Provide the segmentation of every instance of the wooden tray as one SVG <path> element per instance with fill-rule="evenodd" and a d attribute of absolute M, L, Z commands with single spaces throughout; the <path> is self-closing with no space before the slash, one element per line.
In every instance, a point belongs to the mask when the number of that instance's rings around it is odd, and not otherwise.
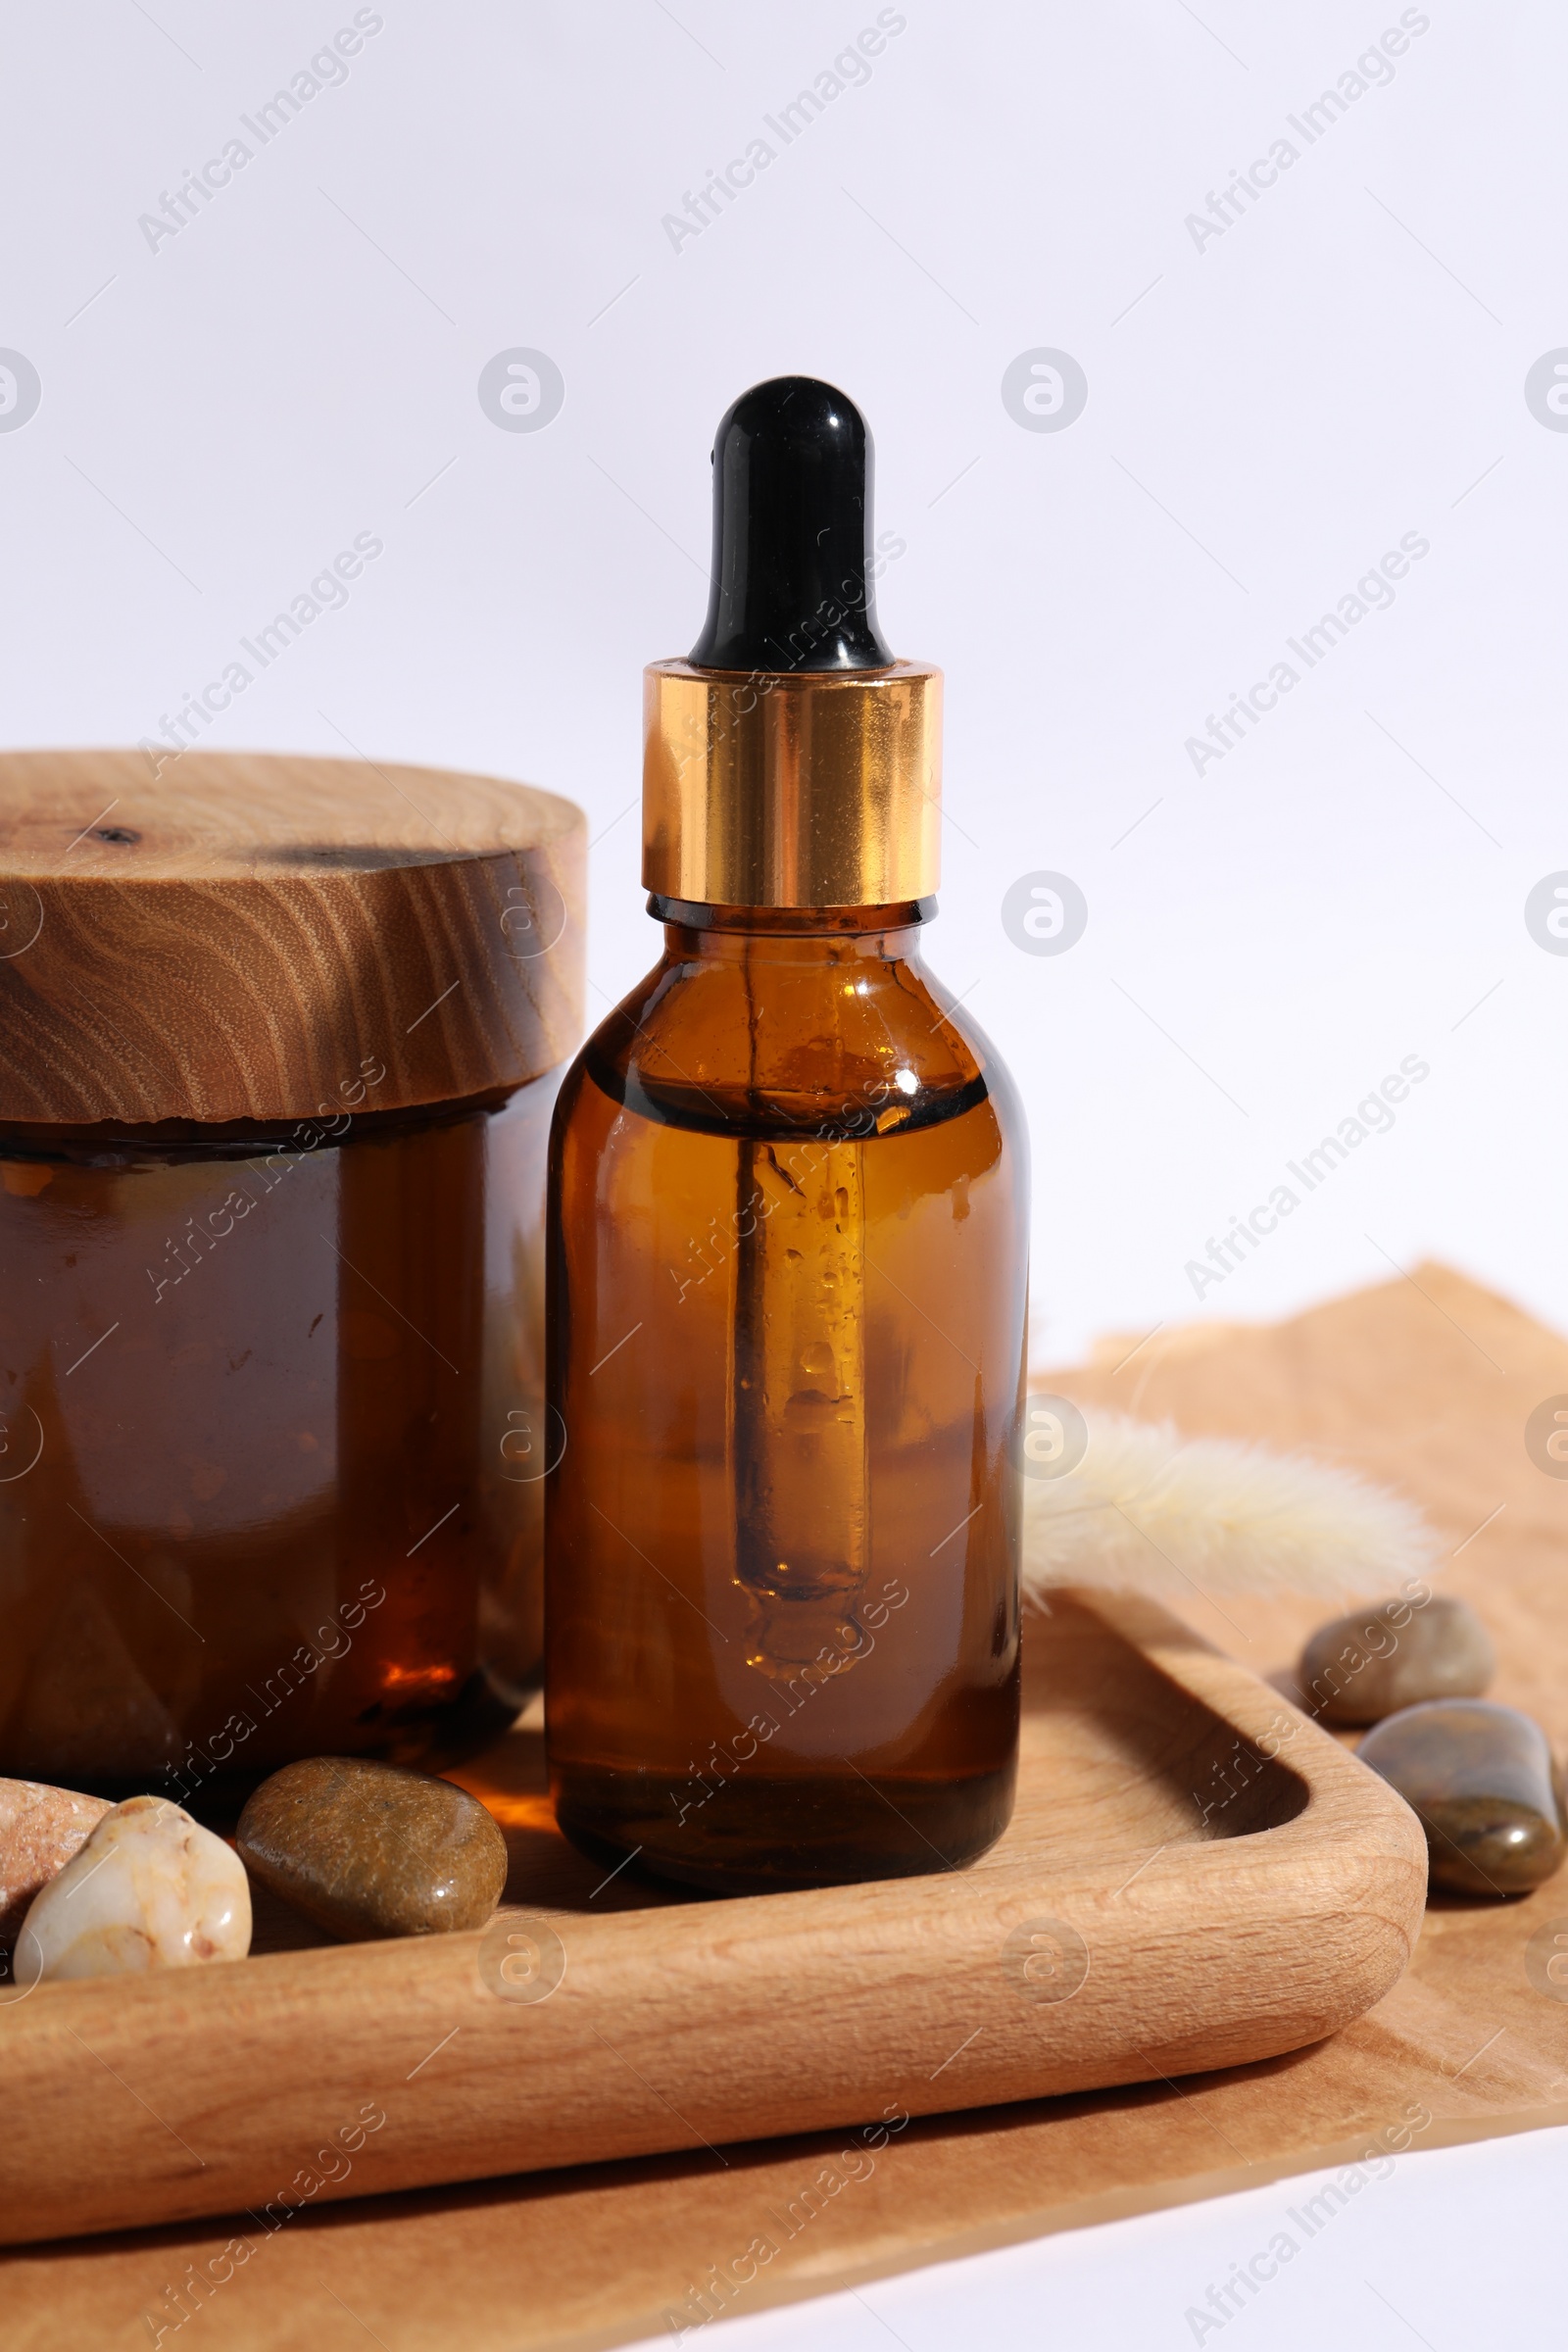
<path fill-rule="evenodd" d="M 984 2249 L 1341 2165 L 1410 2136 L 1416 2168 L 1429 2148 L 1568 2122 L 1568 1999 L 1543 1994 L 1530 1955 L 1568 1928 L 1568 1872 L 1517 1903 L 1433 1902 L 1409 1970 L 1369 2014 L 1306 2050 L 1207 2075 L 915 2120 L 872 2153 L 857 2134 L 812 2135 L 301 2208 L 278 2229 L 249 2216 L 38 2245 L 2 2256 L 6 2352 L 119 2352 L 198 2340 L 204 2352 L 580 2352 L 697 2327 L 705 2310 L 741 2314 Z M 1454 1554 L 1444 1581 L 1482 1609 L 1500 1654 L 1493 1695 L 1536 1713 L 1561 1753 L 1568 1748 L 1568 1485 L 1542 1476 L 1520 1439 L 1541 1399 L 1568 1392 L 1568 1342 L 1449 1270 L 1426 1267 L 1273 1327 L 1212 1325 L 1108 1341 L 1095 1363 L 1047 1381 L 1083 1403 L 1173 1419 L 1187 1431 L 1310 1447 L 1400 1486 L 1427 1508 Z M 1308 1602 L 1226 1600 L 1222 1612 L 1194 1598 L 1194 1623 L 1262 1673 L 1285 1670 L 1323 1609 Z M 521 1790 L 509 1800 L 529 1869 L 555 1854 L 543 1802 Z M 550 1899 L 579 1902 L 595 1882 L 574 1881 Z M 200 2298 L 200 2328 L 170 2332 Z M 593 1902 L 596 1913 L 619 1896 L 619 1880 Z M 129 2098 L 105 2073 L 103 2097 Z"/>
<path fill-rule="evenodd" d="M 850 2135 L 816 2135 L 348 2201 L 296 2212 L 281 2229 L 248 2216 L 24 2248 L 3 2257 L 7 2352 L 144 2351 L 198 2306 L 204 2352 L 361 2352 L 374 2339 L 393 2352 L 577 2352 L 696 2326 L 705 2309 L 744 2313 L 970 2252 L 1349 2162 L 1409 2132 L 1413 2151 L 1568 2121 L 1568 2000 L 1544 1996 L 1527 1970 L 1533 1944 L 1568 1929 L 1568 1876 L 1514 1903 L 1434 1902 L 1409 1970 L 1367 2015 L 1304 2051 L 1201 2076 L 915 2120 L 874 2154 Z M 1449 1539 L 1448 1588 L 1477 1602 L 1497 1641 L 1497 1697 L 1538 1714 L 1559 1752 L 1568 1741 L 1568 1484 L 1540 1476 L 1520 1440 L 1539 1399 L 1568 1392 L 1568 1343 L 1444 1267 L 1423 1269 L 1270 1329 L 1236 1324 L 1109 1341 L 1098 1362 L 1049 1382 L 1085 1404 L 1169 1417 L 1196 1433 L 1313 1446 L 1412 1493 Z M 1200 1629 L 1262 1670 L 1288 1668 L 1322 1609 L 1308 1601 L 1226 1601 L 1223 1615 L 1194 1599 Z M 508 1801 L 524 1869 L 549 1859 L 548 1808 L 519 1788 Z M 735 2258 L 759 2240 L 765 2257 L 741 2287 Z M 552 1900 L 581 1900 L 593 1887 L 575 1880 Z M 29 2119 L 4 2110 L 24 2139 Z M 591 1907 L 619 1900 L 617 1881 Z M 130 2095 L 104 2074 L 104 2095 Z"/>
<path fill-rule="evenodd" d="M 609 1881 L 565 1846 L 548 1816 L 538 1731 L 516 1730 L 467 1781 L 494 1805 L 514 1843 L 507 1912 L 482 1935 L 274 1952 L 238 1964 L 124 1981 L 42 1986 L 0 2011 L 0 2233 L 7 2242 L 251 2209 L 279 2221 L 302 2203 L 840 2127 L 874 2152 L 914 2116 L 1239 2065 L 1302 2047 L 1365 2012 L 1403 1971 L 1422 1916 L 1426 1852 L 1405 1805 L 1276 1693 L 1161 1611 L 1131 1601 L 1065 1599 L 1030 1629 L 1023 1770 L 1015 1821 L 998 1847 L 967 1871 L 846 1888 L 722 1901 L 662 1901 L 624 1873 Z"/>

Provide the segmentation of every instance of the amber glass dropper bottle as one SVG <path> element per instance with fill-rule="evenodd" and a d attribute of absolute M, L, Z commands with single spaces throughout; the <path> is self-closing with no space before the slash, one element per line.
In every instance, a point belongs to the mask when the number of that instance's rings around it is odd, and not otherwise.
<path fill-rule="evenodd" d="M 743 394 L 721 421 L 715 446 L 713 600 L 693 655 L 648 670 L 643 875 L 666 944 L 658 965 L 593 1035 L 565 1081 L 555 1115 L 549 1216 L 550 1390 L 564 1449 L 547 1487 L 547 1725 L 553 1794 L 562 1828 L 591 1854 L 712 1891 L 739 1892 L 952 1869 L 990 1846 L 1011 1812 L 1018 1722 L 1018 1522 L 1009 1447 L 1021 1403 L 1026 1311 L 1027 1142 L 1011 1082 L 968 1015 L 940 1002 L 919 956 L 919 927 L 935 912 L 940 803 L 940 673 L 890 657 L 873 613 L 870 438 L 855 405 L 828 384 L 786 376 Z"/>

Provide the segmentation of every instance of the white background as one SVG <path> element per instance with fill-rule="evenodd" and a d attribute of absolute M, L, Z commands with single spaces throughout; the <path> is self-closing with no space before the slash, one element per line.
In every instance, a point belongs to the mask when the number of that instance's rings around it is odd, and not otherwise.
<path fill-rule="evenodd" d="M 704 609 L 711 428 L 737 390 L 782 370 L 826 374 L 861 403 L 877 436 L 879 519 L 908 543 L 881 587 L 885 633 L 949 673 L 947 866 L 931 956 L 1018 1074 L 1035 1135 L 1036 1291 L 1048 1352 L 1198 1313 L 1265 1318 L 1436 1253 L 1568 1324 L 1558 1168 L 1565 958 L 1543 953 L 1523 925 L 1527 890 L 1568 861 L 1561 718 L 1567 441 L 1526 409 L 1526 369 L 1568 338 L 1561 12 L 1435 1 L 1396 70 L 1309 147 L 1286 125 L 1401 15 L 1381 0 L 1266 9 L 1253 0 L 996 4 L 910 0 L 883 54 L 711 224 L 674 249 L 662 219 L 734 156 L 877 17 L 868 0 L 612 0 L 600 7 L 386 0 L 360 55 L 212 200 L 154 251 L 137 222 L 353 19 L 346 0 L 223 9 L 202 0 L 76 0 L 4 12 L 0 338 L 39 371 L 38 414 L 0 440 L 7 743 L 134 743 L 207 683 L 361 531 L 385 554 L 212 724 L 205 741 L 467 766 L 543 783 L 582 802 L 594 835 L 590 1009 L 604 1011 L 657 953 L 636 871 L 640 664 L 689 646 Z M 1197 1298 L 1186 1265 L 1409 1054 L 1431 1077 L 1245 1265 Z M 1184 744 L 1409 532 L 1431 553 L 1237 748 L 1197 775 Z M 1022 955 L 999 918 L 1007 885 L 1034 869 L 1065 870 L 1088 896 L 1089 930 L 1066 956 Z M 1037 346 L 1066 349 L 1088 373 L 1088 409 L 1063 432 L 1021 430 L 999 396 L 1007 363 Z M 477 402 L 479 369 L 514 345 L 552 355 L 566 400 L 544 431 L 499 431 Z M 1281 135 L 1303 151 L 1251 211 L 1199 249 L 1186 220 Z M 1090 2280 L 1084 2314 L 1112 2311 L 1110 2232 L 1041 2258 Z M 1174 2216 L 1135 2240 L 1157 2267 L 1198 2221 Z"/>
<path fill-rule="evenodd" d="M 947 870 L 930 953 L 1024 1084 L 1036 1146 L 1037 1307 L 1057 1361 L 1094 1335 L 1202 1312 L 1264 1318 L 1435 1252 L 1568 1323 L 1568 1264 L 1558 1244 L 1561 1016 L 1568 962 L 1534 946 L 1522 922 L 1529 886 L 1568 862 L 1560 760 L 1567 441 L 1525 408 L 1526 368 L 1567 339 L 1562 15 L 1544 6 L 1434 6 L 1395 71 L 1308 148 L 1285 122 L 1339 79 L 1400 10 L 1321 0 L 1311 10 L 1100 0 L 1094 8 L 909 3 L 906 28 L 717 220 L 674 250 L 662 221 L 876 19 L 866 0 L 622 0 L 593 10 L 475 0 L 455 11 L 387 3 L 382 31 L 178 233 L 150 248 L 137 224 L 354 15 L 331 0 L 253 11 L 159 0 L 73 0 L 69 10 L 9 9 L 0 173 L 7 226 L 1 338 L 39 369 L 42 407 L 0 446 L 9 742 L 135 742 L 172 712 L 363 529 L 386 554 L 218 719 L 205 740 L 467 765 L 566 791 L 591 814 L 595 1013 L 654 957 L 637 876 L 640 665 L 691 644 L 704 607 L 711 428 L 739 388 L 785 369 L 825 373 L 862 403 L 877 435 L 880 519 L 908 542 L 881 588 L 895 650 L 942 662 L 949 677 Z M 1401 1113 L 1200 1304 L 1184 1267 L 1409 1054 L 1433 1072 Z M 1432 552 L 1238 747 L 1197 776 L 1186 741 L 1412 530 Z M 1089 898 L 1089 931 L 1063 957 L 1025 956 L 1000 927 L 1004 888 L 1034 869 L 1067 871 Z M 1037 345 L 1067 349 L 1088 373 L 1088 410 L 1064 432 L 1023 431 L 999 397 L 1006 363 Z M 499 431 L 475 396 L 484 362 L 514 345 L 544 349 L 565 377 L 564 410 L 542 432 Z M 1185 219 L 1283 134 L 1303 152 L 1244 218 L 1198 249 Z"/>

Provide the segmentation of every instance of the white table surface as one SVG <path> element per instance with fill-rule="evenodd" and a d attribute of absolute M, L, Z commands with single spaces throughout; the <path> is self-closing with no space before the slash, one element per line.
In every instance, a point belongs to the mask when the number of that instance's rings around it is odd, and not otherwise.
<path fill-rule="evenodd" d="M 1563 2292 L 1564 2201 L 1568 2194 L 1568 2126 L 1447 2149 L 1409 2152 L 1307 2235 L 1299 2212 L 1338 2169 L 1287 2179 L 1258 2188 L 916 2270 L 848 2291 L 645 2339 L 648 2350 L 679 2340 L 714 2352 L 950 2352 L 950 2347 L 1017 2347 L 1019 2352 L 1180 2352 L 1199 2343 L 1230 2352 L 1477 2352 L 1562 2344 L 1568 2301 Z M 1284 2231 L 1298 2248 L 1243 2307 L 1216 2321 L 1206 2297 Z"/>

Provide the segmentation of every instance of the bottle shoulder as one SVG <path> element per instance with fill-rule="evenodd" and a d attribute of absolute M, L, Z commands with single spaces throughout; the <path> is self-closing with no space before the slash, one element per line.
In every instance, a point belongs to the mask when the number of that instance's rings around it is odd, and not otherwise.
<path fill-rule="evenodd" d="M 1022 1125 L 1014 1088 L 983 1031 L 915 956 L 878 952 L 874 941 L 760 942 L 761 954 L 666 954 L 589 1037 L 576 1067 L 610 1098 L 660 1121 L 722 1132 L 832 1131 L 847 1136 L 892 1133 L 951 1118 L 992 1100 L 1005 1140 L 1016 1140 Z"/>

